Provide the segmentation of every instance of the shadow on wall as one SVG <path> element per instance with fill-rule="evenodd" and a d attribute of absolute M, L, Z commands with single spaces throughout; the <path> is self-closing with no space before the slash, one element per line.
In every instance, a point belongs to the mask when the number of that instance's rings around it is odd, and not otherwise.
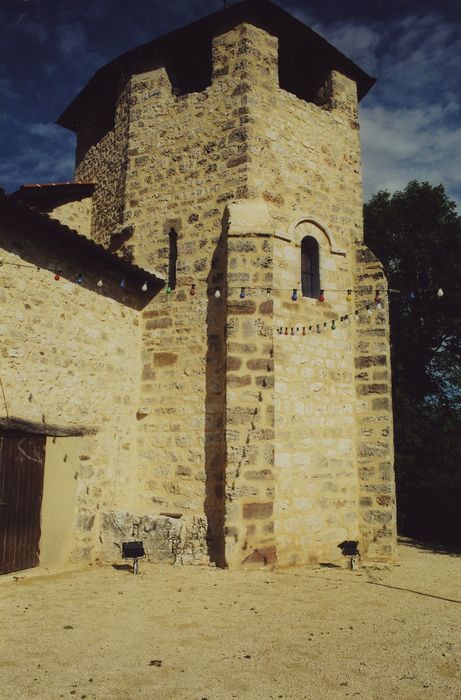
<path fill-rule="evenodd" d="M 227 222 L 223 220 L 222 231 L 212 258 L 211 268 L 207 278 L 208 309 L 207 314 L 206 394 L 205 401 L 205 452 L 206 492 L 204 508 L 208 523 L 207 542 L 210 561 L 221 567 L 225 567 L 224 529 L 226 443 L 225 429 L 226 399 L 226 341 L 225 332 L 227 297 Z M 220 296 L 214 296 L 218 290 Z"/>
<path fill-rule="evenodd" d="M 15 218 L 15 211 L 2 212 L 2 229 L 0 233 L 0 258 L 2 250 L 18 257 L 18 264 L 32 268 L 26 272 L 23 268 L 17 268 L 23 278 L 33 280 L 33 275 L 37 272 L 47 272 L 45 279 L 58 290 L 62 281 L 70 282 L 99 296 L 110 298 L 125 306 L 140 311 L 158 294 L 164 284 L 162 280 L 120 258 L 54 220 L 49 220 L 33 211 L 17 207 L 18 214 Z M 146 291 L 142 290 L 144 283 L 147 287 Z M 103 282 L 102 286 L 98 285 L 99 279 Z M 16 269 L 13 263 L 11 270 Z M 57 297 L 60 304 L 61 298 Z"/>

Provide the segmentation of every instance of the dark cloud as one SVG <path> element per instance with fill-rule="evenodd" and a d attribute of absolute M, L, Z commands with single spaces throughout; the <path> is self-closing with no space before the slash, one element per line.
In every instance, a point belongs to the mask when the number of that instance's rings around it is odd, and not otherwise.
<path fill-rule="evenodd" d="M 293 12 L 371 74 L 378 78 L 377 83 L 361 104 L 361 127 L 364 168 L 364 191 L 367 199 L 379 189 L 393 190 L 404 187 L 410 179 L 426 180 L 434 184 L 443 183 L 451 196 L 461 203 L 461 186 L 458 164 L 461 158 L 461 37 L 458 24 L 449 19 L 443 9 L 422 12 L 422 6 L 407 4 L 410 13 L 391 14 L 385 21 L 341 20 L 326 23 L 302 9 L 291 6 Z"/>
<path fill-rule="evenodd" d="M 461 193 L 457 165 L 461 157 L 460 123 L 461 68 L 460 3 L 406 0 L 366 3 L 362 0 L 330 0 L 327 4 L 322 0 L 280 0 L 279 4 L 311 26 L 378 79 L 378 83 L 363 101 L 361 111 L 365 191 L 367 197 L 380 188 L 403 187 L 410 178 L 445 184 L 450 194 L 461 202 Z M 0 17 L 2 40 L 0 47 L 0 183 L 12 190 L 23 181 L 66 179 L 72 177 L 73 136 L 53 125 L 55 119 L 98 68 L 110 59 L 135 46 L 221 8 L 221 0 L 130 0 L 5 0 L 1 0 Z"/>

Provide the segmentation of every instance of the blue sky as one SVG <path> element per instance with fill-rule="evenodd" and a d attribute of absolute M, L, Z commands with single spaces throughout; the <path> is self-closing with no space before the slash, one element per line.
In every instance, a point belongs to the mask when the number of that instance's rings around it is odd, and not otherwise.
<path fill-rule="evenodd" d="M 365 200 L 380 189 L 394 190 L 404 187 L 410 179 L 426 180 L 434 184 L 442 183 L 451 197 L 461 203 L 461 2 L 427 0 L 308 0 L 279 0 L 278 4 L 313 28 L 379 81 L 361 104 L 361 130 L 363 150 Z M 74 151 L 74 134 L 53 124 L 66 106 L 100 66 L 126 50 L 222 8 L 220 0 L 0 0 L 0 24 L 2 31 L 0 50 L 0 186 L 11 192 L 23 183 L 72 180 Z"/>

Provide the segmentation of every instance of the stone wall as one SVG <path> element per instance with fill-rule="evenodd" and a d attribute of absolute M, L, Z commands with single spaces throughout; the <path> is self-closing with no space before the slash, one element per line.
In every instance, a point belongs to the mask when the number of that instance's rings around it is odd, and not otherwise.
<path fill-rule="evenodd" d="M 254 233 L 249 225 L 246 233 L 240 233 L 238 219 L 242 214 L 248 225 L 252 206 L 232 205 L 228 244 L 227 355 L 226 448 L 227 456 L 225 521 L 226 560 L 230 566 L 274 564 L 277 558 L 274 530 L 274 510 L 276 474 L 274 468 L 274 370 L 273 309 L 272 287 L 273 281 L 273 238 L 262 229 Z"/>
<path fill-rule="evenodd" d="M 355 372 L 359 347 L 356 340 L 355 307 L 374 300 L 373 283 L 385 287 L 381 270 L 355 269 L 363 256 L 367 261 L 371 254 L 363 245 L 361 168 L 356 86 L 351 80 L 333 71 L 328 80 L 328 100 L 320 107 L 277 88 L 275 39 L 259 34 L 264 42 L 265 68 L 251 85 L 249 190 L 255 197 L 267 201 L 275 228 L 274 255 L 274 328 L 288 328 L 289 335 L 274 334 L 275 414 L 275 527 L 278 562 L 284 565 L 303 561 L 344 561 L 337 544 L 348 539 L 359 540 L 363 557 L 391 556 L 395 525 L 393 493 L 390 398 L 388 384 L 385 388 L 386 404 L 381 399 L 377 417 L 378 403 L 357 404 Z M 302 297 L 300 286 L 300 242 L 306 234 L 317 239 L 320 250 L 320 287 L 325 290 L 325 302 Z M 388 319 L 381 313 L 372 317 L 374 323 L 381 324 L 382 347 L 387 346 L 386 363 L 388 367 Z M 372 477 L 367 470 L 368 485 L 362 484 L 363 465 L 370 457 L 375 465 Z M 369 273 L 371 284 L 365 287 L 360 276 Z M 290 300 L 294 288 L 298 289 L 298 301 Z M 367 438 L 363 435 L 362 421 L 367 422 Z M 347 301 L 347 290 L 353 290 L 352 301 Z M 307 331 L 310 325 L 316 332 L 318 323 L 321 333 Z M 346 314 L 350 323 L 340 321 Z M 372 385 L 367 391 L 381 390 Z"/>
<path fill-rule="evenodd" d="M 101 544 L 101 558 L 106 561 L 118 561 L 121 556 L 121 542 L 137 540 L 143 542 L 145 554 L 149 561 L 166 562 L 173 564 L 205 564 L 209 562 L 206 544 L 207 523 L 205 517 L 193 516 L 189 521 L 185 521 L 181 518 L 163 515 L 159 516 L 149 514 L 137 516 L 130 512 L 113 511 L 101 513 L 101 528 L 100 532 Z"/>
<path fill-rule="evenodd" d="M 2 281 L 0 292 L 2 315 L 0 326 L 2 344 L 0 369 L 5 401 L 0 400 L 0 417 L 3 428 L 18 422 L 33 426 L 34 431 L 62 435 L 80 434 L 77 456 L 69 456 L 77 482 L 75 511 L 68 555 L 71 559 L 93 558 L 98 555 L 99 515 L 103 509 L 131 506 L 134 492 L 133 478 L 137 462 L 136 415 L 139 406 L 140 342 L 139 312 L 115 298 L 106 275 L 106 287 L 101 291 L 96 284 L 102 272 L 86 258 L 64 257 L 57 249 L 44 248 L 35 226 L 19 228 L 16 219 L 9 222 L 2 218 L 0 237 Z M 82 268 L 85 272 L 84 284 L 78 285 L 75 280 Z M 55 269 L 60 271 L 60 280 L 54 280 Z"/>
<path fill-rule="evenodd" d="M 88 197 L 79 201 L 70 202 L 56 207 L 49 212 L 49 216 L 57 220 L 64 225 L 72 229 L 77 231 L 88 238 L 91 238 L 92 204 L 92 198 Z"/>
<path fill-rule="evenodd" d="M 212 558 L 223 564 L 223 527 L 225 452 L 225 341 L 227 266 L 225 207 L 228 201 L 245 196 L 247 173 L 246 155 L 247 89 L 242 87 L 244 71 L 240 65 L 239 52 L 247 49 L 240 28 L 214 40 L 214 84 L 203 92 L 175 97 L 165 70 L 160 69 L 131 78 L 130 138 L 126 178 L 126 204 L 124 225 L 135 230 L 131 241 L 136 261 L 168 278 L 169 265 L 169 231 L 173 228 L 178 235 L 177 286 L 171 294 L 161 293 L 155 307 L 144 313 L 142 402 L 147 415 L 140 423 L 140 449 L 139 478 L 143 501 L 158 512 L 169 511 L 207 516 L 209 524 L 208 539 Z M 217 289 L 222 297 L 214 297 Z M 192 284 L 196 293 L 190 294 Z"/>
<path fill-rule="evenodd" d="M 356 251 L 356 282 L 360 312 L 355 335 L 357 462 L 359 480 L 359 516 L 362 547 L 371 559 L 392 561 L 396 556 L 396 531 L 395 488 L 393 462 L 392 400 L 391 385 L 389 314 L 389 296 L 386 292 L 387 282 L 381 265 L 372 252 L 358 241 Z M 375 296 L 377 289 L 379 293 L 381 309 L 376 309 L 375 304 L 371 304 L 372 311 L 371 316 L 366 310 L 369 300 Z"/>
<path fill-rule="evenodd" d="M 333 92 L 330 106 L 321 107 L 300 99 L 288 92 L 277 88 L 276 75 L 259 81 L 252 89 L 254 96 L 250 104 L 252 148 L 249 169 L 249 187 L 255 197 L 262 198 L 271 206 L 274 215 L 284 230 L 294 221 L 304 215 L 314 217 L 332 232 L 339 248 L 346 251 L 352 249 L 355 240 L 363 238 L 362 223 L 362 191 L 360 146 L 356 88 L 355 84 L 344 76 L 334 73 Z M 272 36 L 269 47 L 272 54 L 275 50 Z"/>
<path fill-rule="evenodd" d="M 277 502 L 276 527 L 279 560 L 285 564 L 339 560 L 342 555 L 337 545 L 347 539 L 359 539 L 357 503 L 357 476 L 355 454 L 355 403 L 353 327 L 339 321 L 345 315 L 353 318 L 353 302 L 346 301 L 347 289 L 353 288 L 350 256 L 334 254 L 324 232 L 312 224 L 305 222 L 296 227 L 291 241 L 277 240 L 275 262 L 276 296 L 274 318 L 276 328 L 284 330 L 275 334 L 274 351 L 276 386 L 276 436 L 275 449 Z M 303 296 L 298 288 L 298 301 L 292 301 L 293 286 L 300 269 L 300 241 L 306 233 L 318 239 L 320 250 L 320 280 L 325 292 L 325 302 Z"/>
<path fill-rule="evenodd" d="M 338 545 L 345 540 L 357 540 L 363 559 L 392 559 L 395 543 L 395 524 L 390 401 L 387 367 L 389 360 L 388 320 L 385 309 L 377 309 L 374 301 L 377 284 L 386 305 L 385 282 L 380 264 L 358 240 L 354 254 L 339 249 L 332 232 L 311 221 L 297 221 L 285 231 L 270 229 L 275 217 L 260 199 L 229 204 L 228 255 L 226 448 L 227 454 L 225 522 L 226 560 L 230 565 L 278 563 L 283 566 L 306 562 L 346 562 Z M 300 269 L 300 242 L 306 234 L 318 239 L 320 250 L 320 276 L 325 286 L 325 302 L 302 296 L 298 283 L 295 287 L 298 297 L 293 301 L 293 282 Z M 379 348 L 376 342 L 366 345 L 358 340 L 364 333 L 377 342 L 383 355 L 374 358 L 369 354 Z M 372 367 L 372 372 L 357 372 L 357 367 Z M 375 393 L 385 394 L 377 402 Z M 359 308 L 359 322 L 354 316 Z"/>
<path fill-rule="evenodd" d="M 93 120 L 95 116 L 89 112 L 87 122 L 82 125 L 77 135 L 77 166 L 75 170 L 75 180 L 98 183 L 92 198 L 93 204 L 91 226 L 91 235 L 93 239 L 102 244 L 110 244 L 111 236 L 118 233 L 122 230 L 125 205 L 125 179 L 128 143 L 129 116 L 130 98 L 130 85 L 128 84 L 119 96 L 116 107 L 114 125 L 100 140 L 94 142 L 88 135 L 94 128 Z"/>

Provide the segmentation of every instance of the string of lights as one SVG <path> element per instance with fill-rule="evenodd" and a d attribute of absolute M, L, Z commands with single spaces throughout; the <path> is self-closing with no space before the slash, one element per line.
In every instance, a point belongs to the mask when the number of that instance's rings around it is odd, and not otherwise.
<path fill-rule="evenodd" d="M 296 287 L 251 286 L 247 285 L 243 286 L 227 286 L 220 288 L 219 285 L 215 285 L 214 297 L 220 298 L 224 290 L 228 292 L 239 290 L 239 298 L 243 300 L 247 297 L 249 292 L 258 291 L 265 291 L 267 295 L 276 292 L 282 292 L 291 291 L 291 300 L 295 302 L 299 299 L 301 285 L 299 281 Z M 9 265 L 18 268 L 22 268 L 31 269 L 39 272 L 43 269 L 53 274 L 56 282 L 60 281 L 62 274 L 61 269 L 50 269 L 32 265 L 2 260 L 0 258 L 0 267 L 4 265 Z M 333 288 L 320 289 L 317 299 L 320 302 L 325 302 L 327 294 L 334 293 L 346 293 L 346 301 L 353 301 L 353 295 L 362 291 L 351 288 L 347 289 Z M 198 283 L 191 283 L 177 284 L 173 287 L 168 284 L 165 289 L 165 293 L 168 295 L 174 294 L 177 288 L 184 287 L 188 287 L 190 296 L 195 297 L 199 289 Z M 400 293 L 400 290 L 394 289 L 382 289 L 376 288 L 374 300 L 379 309 L 380 299 L 381 295 L 391 293 Z M 79 285 L 83 285 L 85 281 L 84 272 L 79 272 L 75 278 L 75 282 Z M 105 284 L 101 276 L 96 283 L 97 288 L 102 288 Z M 123 276 L 118 284 L 123 290 L 126 286 L 126 281 Z M 438 288 L 436 295 L 439 299 L 444 296 L 444 292 L 442 288 Z M 149 287 L 146 281 L 141 286 L 142 292 L 147 292 Z M 207 280 L 198 280 L 205 285 Z M 414 293 L 410 293 L 410 298 L 415 298 Z"/>
<path fill-rule="evenodd" d="M 277 334 L 283 337 L 290 336 L 306 336 L 311 333 L 321 334 L 321 333 L 329 330 L 334 331 L 338 328 L 338 323 L 341 325 L 350 325 L 352 316 L 356 322 L 360 322 L 364 318 L 373 316 L 373 311 L 379 311 L 383 309 L 383 305 L 384 297 L 389 295 L 389 293 L 400 293 L 400 290 L 393 289 L 383 290 L 376 289 L 375 295 L 373 301 L 367 301 L 356 307 L 353 313 L 341 315 L 334 319 L 310 322 L 306 325 L 305 321 L 292 325 L 282 325 L 276 328 Z M 436 297 L 440 299 L 444 296 L 444 292 L 442 288 L 437 288 Z M 414 299 L 416 295 L 412 294 L 409 298 Z M 348 298 L 350 290 L 348 290 Z"/>
<path fill-rule="evenodd" d="M 373 301 L 367 301 L 356 307 L 353 312 L 339 316 L 334 319 L 330 319 L 326 321 L 311 321 L 307 325 L 305 321 L 292 325 L 281 325 L 276 328 L 276 332 L 282 336 L 293 336 L 300 335 L 305 336 L 311 333 L 315 333 L 319 334 L 329 330 L 334 331 L 338 328 L 338 324 L 347 326 L 351 324 L 351 317 L 357 322 L 361 320 L 361 315 L 364 311 L 367 317 L 371 317 L 374 310 L 379 311 L 383 309 L 383 299 L 387 292 L 382 292 L 377 290 Z"/>
<path fill-rule="evenodd" d="M 62 270 L 56 268 L 52 269 L 26 264 L 0 260 L 0 268 L 4 265 L 9 265 L 18 268 L 25 268 L 34 270 L 38 272 L 45 270 L 54 275 L 54 280 L 57 282 L 61 280 L 62 274 Z M 79 272 L 75 278 L 75 282 L 79 285 L 83 285 L 85 281 L 85 278 L 82 272 Z M 101 288 L 105 285 L 102 277 L 100 277 L 96 283 L 97 287 Z M 126 286 L 126 281 L 123 276 L 120 281 L 119 285 L 123 290 Z M 148 292 L 148 287 L 147 282 L 144 282 L 141 287 L 142 292 Z"/>

